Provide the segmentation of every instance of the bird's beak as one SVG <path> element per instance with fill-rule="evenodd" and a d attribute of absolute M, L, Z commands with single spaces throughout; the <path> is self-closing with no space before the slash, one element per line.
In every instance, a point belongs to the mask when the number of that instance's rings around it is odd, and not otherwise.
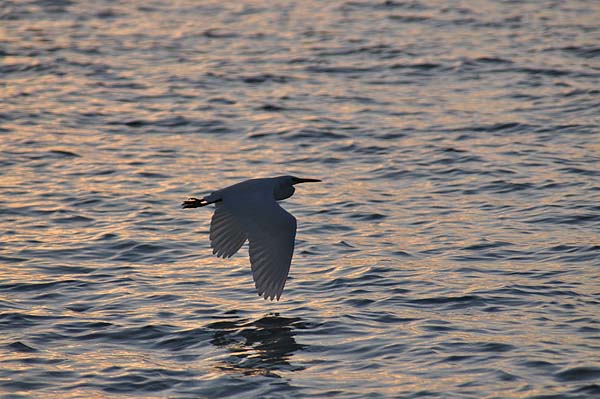
<path fill-rule="evenodd" d="M 295 184 L 301 183 L 314 182 L 320 182 L 323 181 L 319 179 L 305 178 L 298 178 Z"/>

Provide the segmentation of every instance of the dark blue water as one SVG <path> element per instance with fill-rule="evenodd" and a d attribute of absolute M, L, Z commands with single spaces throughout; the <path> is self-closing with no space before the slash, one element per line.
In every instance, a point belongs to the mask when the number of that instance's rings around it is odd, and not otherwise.
<path fill-rule="evenodd" d="M 249 2 L 46 1 L 2 1 L 0 13 L 0 394 L 7 398 L 53 397 L 254 398 L 600 398 L 600 8 L 595 1 L 421 1 Z M 302 187 L 283 205 L 299 219 L 296 250 L 289 279 L 280 302 L 265 301 L 255 295 L 246 249 L 227 261 L 212 256 L 208 238 L 210 209 L 181 210 L 180 201 L 252 177 L 284 174 L 321 178 L 325 183 Z"/>

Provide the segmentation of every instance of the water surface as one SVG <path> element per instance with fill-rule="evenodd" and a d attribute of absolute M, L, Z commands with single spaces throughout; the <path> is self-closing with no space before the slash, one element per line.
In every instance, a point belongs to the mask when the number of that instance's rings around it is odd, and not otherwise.
<path fill-rule="evenodd" d="M 590 398 L 600 396 L 600 254 L 599 7 L 594 1 L 406 1 L 265 2 L 29 1 L 4 1 L 0 11 L 0 227 L 0 392 L 8 398 L 50 397 L 63 398 L 116 397 L 173 398 L 221 397 L 326 398 Z M 181 201 L 250 177 L 289 174 L 324 179 L 322 184 L 299 186 L 295 196 L 283 204 L 299 221 L 295 257 L 281 302 L 268 302 L 256 296 L 245 248 L 226 262 L 211 255 L 208 239 L 210 209 L 181 210 Z"/>

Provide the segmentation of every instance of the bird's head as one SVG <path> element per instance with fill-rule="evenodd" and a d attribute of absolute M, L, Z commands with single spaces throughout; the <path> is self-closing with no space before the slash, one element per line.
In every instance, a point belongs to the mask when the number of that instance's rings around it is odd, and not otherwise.
<path fill-rule="evenodd" d="M 277 200 L 285 199 L 291 197 L 294 193 L 295 190 L 293 186 L 300 183 L 314 182 L 318 182 L 322 181 L 318 179 L 304 178 L 300 178 L 293 176 L 283 176 L 277 177 L 278 185 L 275 189 L 275 196 Z"/>

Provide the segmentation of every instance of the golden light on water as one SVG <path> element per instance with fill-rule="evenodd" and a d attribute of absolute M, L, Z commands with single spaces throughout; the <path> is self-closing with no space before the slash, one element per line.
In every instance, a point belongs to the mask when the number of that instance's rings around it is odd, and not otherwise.
<path fill-rule="evenodd" d="M 599 361 L 596 348 L 598 229 L 598 120 L 596 107 L 597 7 L 590 2 L 474 2 L 458 6 L 431 2 L 223 3 L 183 1 L 173 3 L 9 2 L 1 13 L 0 175 L 0 392 L 9 396 L 78 398 L 203 396 L 294 397 L 336 396 L 345 397 L 464 396 L 517 398 L 594 395 Z M 324 183 L 301 187 L 281 205 L 299 220 L 291 274 L 279 303 L 257 297 L 246 248 L 229 260 L 212 256 L 208 234 L 212 209 L 182 210 L 180 202 L 249 178 L 284 174 L 321 178 Z"/>

